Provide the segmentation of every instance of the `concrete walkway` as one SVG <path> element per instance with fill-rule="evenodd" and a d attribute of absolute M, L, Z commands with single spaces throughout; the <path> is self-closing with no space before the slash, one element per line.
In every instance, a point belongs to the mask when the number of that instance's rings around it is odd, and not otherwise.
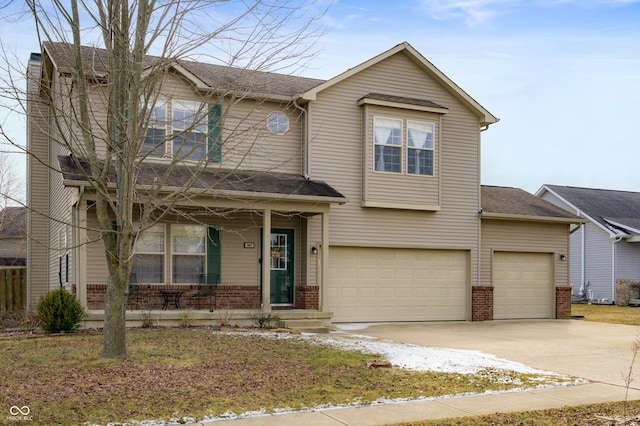
<path fill-rule="evenodd" d="M 400 323 L 371 325 L 349 333 L 366 335 L 399 342 L 434 347 L 477 350 L 536 368 L 588 379 L 590 384 L 532 391 L 448 398 L 373 406 L 351 407 L 281 415 L 272 415 L 232 421 L 233 426 L 308 425 L 330 426 L 341 425 L 383 425 L 393 423 L 497 413 L 534 410 L 603 402 L 640 399 L 640 381 L 636 372 L 628 394 L 624 384 L 633 356 L 631 345 L 640 334 L 640 327 L 569 320 L 561 321 L 526 321 L 443 323 Z M 210 425 L 215 422 L 202 422 L 201 425 Z M 636 369 L 640 372 L 640 363 Z"/>

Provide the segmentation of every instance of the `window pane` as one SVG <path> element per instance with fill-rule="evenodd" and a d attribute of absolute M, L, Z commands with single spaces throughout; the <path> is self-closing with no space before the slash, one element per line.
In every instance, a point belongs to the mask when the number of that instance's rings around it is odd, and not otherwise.
<path fill-rule="evenodd" d="M 402 146 L 402 120 L 374 117 L 374 140 L 375 144 L 380 144 L 395 145 Z"/>
<path fill-rule="evenodd" d="M 374 159 L 376 171 L 390 172 L 401 173 L 401 148 L 398 147 L 375 145 L 375 157 Z"/>
<path fill-rule="evenodd" d="M 410 174 L 433 175 L 433 150 L 426 150 L 408 149 L 408 157 L 407 172 Z"/>
<path fill-rule="evenodd" d="M 155 225 L 140 233 L 135 244 L 135 252 L 140 253 L 164 253 L 164 226 L 160 225 Z"/>
<path fill-rule="evenodd" d="M 140 151 L 140 155 L 146 155 L 150 157 L 163 157 L 165 149 L 164 145 L 165 135 L 165 129 L 160 129 L 148 128 L 146 134 L 143 144 Z"/>
<path fill-rule="evenodd" d="M 205 256 L 198 255 L 194 256 L 184 255 L 173 255 L 173 283 L 199 283 L 201 278 L 205 271 L 204 266 Z"/>
<path fill-rule="evenodd" d="M 206 153 L 206 138 L 204 133 L 200 133 L 186 132 L 182 133 L 178 132 L 174 132 L 175 137 L 173 143 L 173 155 L 175 159 L 189 160 L 193 160 L 195 161 L 203 159 Z"/>
<path fill-rule="evenodd" d="M 205 254 L 206 228 L 200 225 L 172 225 L 171 229 L 173 245 L 172 243 L 173 253 L 184 253 L 189 254 L 200 253 Z"/>
<path fill-rule="evenodd" d="M 407 124 L 408 128 L 408 146 L 413 147 L 427 149 L 433 149 L 434 125 L 431 123 L 409 121 Z"/>
<path fill-rule="evenodd" d="M 164 281 L 163 275 L 164 271 L 164 254 L 157 255 L 153 254 L 135 254 L 132 270 L 132 274 L 135 274 L 138 283 L 163 283 Z"/>

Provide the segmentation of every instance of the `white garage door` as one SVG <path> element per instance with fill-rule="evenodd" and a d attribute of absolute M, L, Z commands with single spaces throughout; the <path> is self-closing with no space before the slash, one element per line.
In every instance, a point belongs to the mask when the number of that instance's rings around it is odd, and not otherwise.
<path fill-rule="evenodd" d="M 494 315 L 494 319 L 532 319 L 553 318 L 553 292 L 553 254 L 544 253 L 495 252 L 493 256 Z"/>
<path fill-rule="evenodd" d="M 333 321 L 340 322 L 458 320 L 466 320 L 468 269 L 468 256 L 465 251 L 345 247 L 331 247 L 328 268 L 328 309 L 334 313 Z"/>

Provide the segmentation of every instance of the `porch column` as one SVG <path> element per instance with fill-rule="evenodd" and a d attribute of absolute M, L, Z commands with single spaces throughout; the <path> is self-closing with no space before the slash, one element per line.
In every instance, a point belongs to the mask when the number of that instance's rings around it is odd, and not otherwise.
<path fill-rule="evenodd" d="M 329 212 L 321 213 L 322 219 L 322 227 L 321 250 L 321 265 L 319 289 L 320 294 L 319 301 L 320 305 L 319 307 L 321 312 L 325 312 L 328 305 L 328 294 L 327 290 L 328 280 L 325 278 L 328 277 L 329 249 Z"/>
<path fill-rule="evenodd" d="M 261 311 L 266 313 L 271 312 L 270 293 L 270 261 L 271 255 L 270 251 L 271 231 L 271 209 L 267 209 L 263 211 L 262 246 L 262 255 L 261 253 L 262 262 L 261 266 L 262 270 L 261 277 L 262 275 L 262 289 Z"/>

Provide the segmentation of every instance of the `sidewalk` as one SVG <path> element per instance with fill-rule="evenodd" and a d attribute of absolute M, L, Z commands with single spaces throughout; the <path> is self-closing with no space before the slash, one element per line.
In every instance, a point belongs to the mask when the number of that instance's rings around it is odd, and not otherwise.
<path fill-rule="evenodd" d="M 300 425 L 337 426 L 369 426 L 437 419 L 482 415 L 487 414 L 536 410 L 578 405 L 625 400 L 625 387 L 601 383 L 591 383 L 582 385 L 540 390 L 436 399 L 435 400 L 395 403 L 383 405 L 340 408 L 298 413 L 269 415 L 243 419 L 210 421 L 196 423 L 196 425 L 210 426 L 228 423 L 234 426 L 296 426 Z M 640 389 L 629 389 L 628 400 L 640 399 Z"/>

